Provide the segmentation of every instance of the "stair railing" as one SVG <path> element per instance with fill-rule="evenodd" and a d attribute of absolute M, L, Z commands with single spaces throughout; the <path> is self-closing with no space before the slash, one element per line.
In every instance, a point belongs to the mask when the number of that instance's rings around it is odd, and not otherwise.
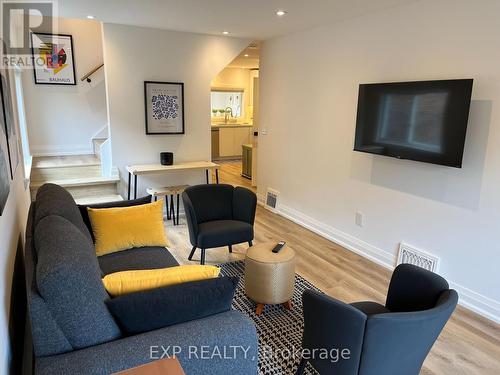
<path fill-rule="evenodd" d="M 97 66 L 90 71 L 81 78 L 81 81 L 85 81 L 85 80 L 89 83 L 91 82 L 91 78 L 90 77 L 97 71 L 104 66 L 104 63 L 103 63 L 98 66 Z"/>

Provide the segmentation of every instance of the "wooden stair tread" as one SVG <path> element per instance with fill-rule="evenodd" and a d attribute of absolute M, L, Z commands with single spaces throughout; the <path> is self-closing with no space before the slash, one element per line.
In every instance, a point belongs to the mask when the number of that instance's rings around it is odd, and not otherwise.
<path fill-rule="evenodd" d="M 83 197 L 75 199 L 75 200 L 77 204 L 86 205 L 96 204 L 103 203 L 121 201 L 123 201 L 123 197 L 120 195 L 104 195 L 102 196 L 95 196 Z"/>
<path fill-rule="evenodd" d="M 120 177 L 86 177 L 88 178 L 64 179 L 41 181 L 32 181 L 30 185 L 33 188 L 37 188 L 41 186 L 46 183 L 51 183 L 59 185 L 63 187 L 95 185 L 108 184 L 120 182 Z"/>
<path fill-rule="evenodd" d="M 68 156 L 46 157 L 33 157 L 32 168 L 36 169 L 53 168 L 73 167 L 86 166 L 93 166 L 101 164 L 100 160 L 94 155 L 72 155 Z"/>

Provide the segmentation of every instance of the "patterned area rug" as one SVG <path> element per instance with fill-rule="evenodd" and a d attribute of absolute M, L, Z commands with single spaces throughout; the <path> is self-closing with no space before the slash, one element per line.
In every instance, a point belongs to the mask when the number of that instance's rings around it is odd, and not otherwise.
<path fill-rule="evenodd" d="M 294 308 L 290 311 L 280 305 L 266 306 L 263 313 L 259 317 L 255 313 L 255 303 L 245 296 L 244 289 L 244 260 L 218 265 L 221 269 L 221 273 L 226 276 L 236 276 L 240 278 L 233 303 L 233 308 L 240 311 L 252 319 L 255 324 L 259 340 L 259 355 L 258 366 L 260 375 L 294 375 L 300 361 L 300 353 L 302 338 L 303 326 L 302 303 L 302 294 L 305 289 L 319 290 L 299 275 L 295 274 L 295 287 L 292 302 Z M 309 364 L 304 374 L 313 375 L 318 374 Z"/>

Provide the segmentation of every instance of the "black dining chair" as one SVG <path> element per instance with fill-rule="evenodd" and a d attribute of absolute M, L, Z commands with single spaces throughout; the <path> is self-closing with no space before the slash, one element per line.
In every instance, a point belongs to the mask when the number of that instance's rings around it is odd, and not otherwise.
<path fill-rule="evenodd" d="M 254 231 L 253 227 L 255 216 L 257 200 L 255 193 L 246 188 L 223 184 L 204 184 L 189 187 L 183 192 L 182 197 L 188 225 L 190 240 L 193 247 L 188 259 L 191 260 L 197 248 L 201 249 L 201 264 L 205 264 L 205 249 L 227 246 L 232 253 L 232 245 L 247 242 L 251 247 L 254 236 Z"/>
<path fill-rule="evenodd" d="M 303 294 L 304 325 L 303 342 L 304 353 L 311 353 L 313 349 L 336 349 L 335 354 L 344 349 L 348 350 L 348 358 L 318 358 L 311 355 L 303 356 L 296 374 L 302 374 L 308 362 L 321 374 L 350 375 L 418 375 L 426 357 L 458 303 L 458 296 L 455 290 L 450 289 L 445 279 L 434 273 L 410 264 L 402 264 L 397 267 L 392 276 L 385 305 L 372 302 L 360 302 L 348 304 L 312 290 L 306 290 Z"/>

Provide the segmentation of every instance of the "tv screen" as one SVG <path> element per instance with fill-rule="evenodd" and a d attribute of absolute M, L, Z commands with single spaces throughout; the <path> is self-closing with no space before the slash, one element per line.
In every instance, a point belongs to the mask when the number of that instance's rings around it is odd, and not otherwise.
<path fill-rule="evenodd" d="M 359 93 L 354 150 L 364 152 L 461 168 L 468 120 L 473 81 L 472 79 L 423 81 L 414 82 L 363 84 L 359 85 Z"/>

